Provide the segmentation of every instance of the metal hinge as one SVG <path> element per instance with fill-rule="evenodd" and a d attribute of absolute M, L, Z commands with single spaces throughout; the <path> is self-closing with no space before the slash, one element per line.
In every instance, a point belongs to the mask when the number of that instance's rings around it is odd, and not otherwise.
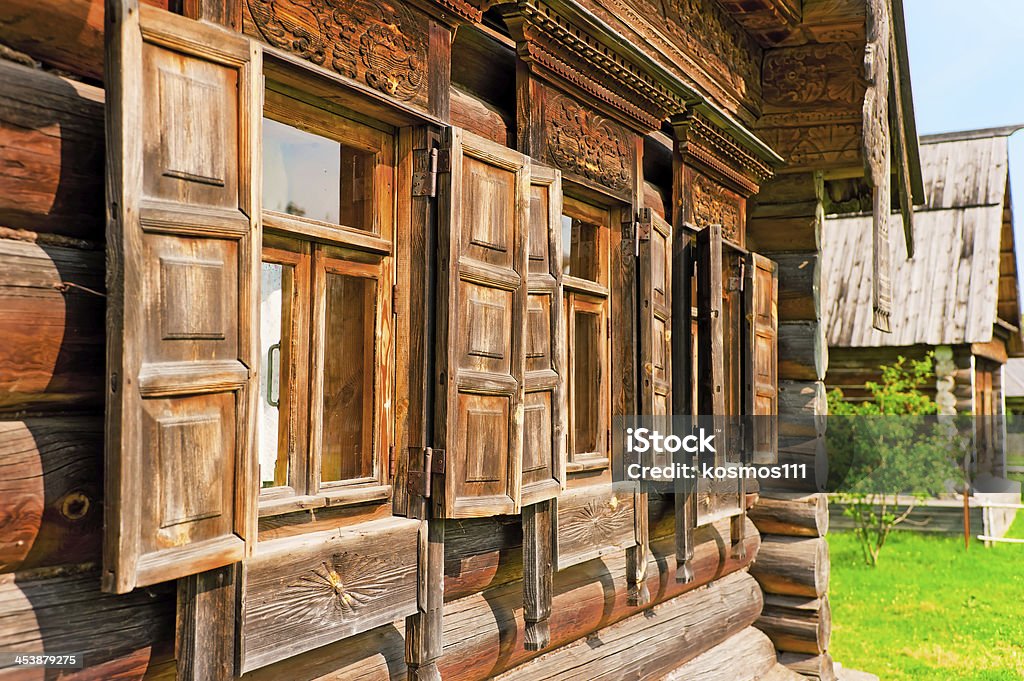
<path fill-rule="evenodd" d="M 446 463 L 445 451 L 440 449 L 413 447 L 409 447 L 409 454 L 410 469 L 407 476 L 407 491 L 412 496 L 427 498 L 431 497 L 431 475 L 436 474 L 444 474 Z M 418 463 L 420 468 L 416 470 L 411 469 Z"/>
<path fill-rule="evenodd" d="M 649 207 L 644 207 L 639 209 L 637 227 L 638 227 L 637 238 L 640 241 L 649 241 L 651 237 L 651 233 L 653 226 L 653 210 Z"/>
<path fill-rule="evenodd" d="M 438 164 L 438 149 L 433 147 L 428 149 L 418 149 L 413 151 L 413 162 L 412 195 L 419 197 L 436 197 Z"/>

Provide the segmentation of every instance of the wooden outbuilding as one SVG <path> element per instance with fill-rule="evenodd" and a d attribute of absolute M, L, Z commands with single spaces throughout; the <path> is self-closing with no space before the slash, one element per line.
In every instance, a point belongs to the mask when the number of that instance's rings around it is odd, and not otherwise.
<path fill-rule="evenodd" d="M 864 305 L 879 328 L 891 323 L 889 241 L 913 243 L 912 205 L 922 197 L 901 0 L 144 0 L 3 0 L 0 17 L 0 650 L 82 654 L 74 679 L 360 679 L 793 679 L 797 672 L 831 678 L 825 527 L 805 518 L 821 499 L 779 499 L 758 516 L 773 524 L 761 568 L 751 571 L 763 539 L 746 514 L 757 496 L 745 483 L 682 486 L 671 494 L 612 477 L 613 419 L 627 415 L 821 415 L 827 359 L 820 292 L 821 233 L 829 195 L 862 196 L 875 217 L 857 248 L 883 276 Z M 723 464 L 822 441 L 813 427 L 764 431 L 720 448 Z M 1 669 L 0 679 L 56 678 L 39 670 Z M 899 227 L 887 221 L 893 202 L 905 208 Z"/>
<path fill-rule="evenodd" d="M 1008 136 L 1019 128 L 1013 127 L 922 136 L 920 148 L 926 203 L 915 210 L 915 251 L 908 259 L 899 244 L 894 245 L 892 279 L 894 299 L 891 334 L 874 329 L 863 307 L 870 298 L 872 271 L 860 245 L 871 236 L 871 217 L 864 215 L 835 215 L 827 218 L 823 235 L 824 267 L 823 282 L 829 355 L 827 386 L 841 388 L 847 400 L 867 399 L 866 382 L 880 380 L 880 365 L 894 363 L 899 355 L 913 360 L 934 352 L 936 383 L 925 390 L 934 395 L 943 413 L 969 413 L 979 416 L 977 473 L 1002 474 L 1005 465 L 1002 420 L 1005 411 L 1003 370 L 1009 358 L 1023 356 L 1018 276 L 1009 185 Z M 901 218 L 893 214 L 891 221 L 896 224 Z"/>

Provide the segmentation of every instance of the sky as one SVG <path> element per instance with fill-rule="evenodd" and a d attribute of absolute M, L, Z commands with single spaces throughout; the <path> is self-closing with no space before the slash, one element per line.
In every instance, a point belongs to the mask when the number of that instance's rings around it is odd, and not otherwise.
<path fill-rule="evenodd" d="M 1024 124 L 1024 0 L 904 0 L 916 118 L 919 135 L 1018 124 Z M 1024 271 L 1024 132 L 1020 130 L 1010 138 L 1010 170 L 1018 264 L 1018 271 Z"/>

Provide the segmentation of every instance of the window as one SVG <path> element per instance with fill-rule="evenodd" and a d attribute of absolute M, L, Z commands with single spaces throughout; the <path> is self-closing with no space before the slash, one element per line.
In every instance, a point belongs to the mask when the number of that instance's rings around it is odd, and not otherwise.
<path fill-rule="evenodd" d="M 393 137 L 387 132 L 353 120 L 325 104 L 319 106 L 278 93 L 270 83 L 266 96 L 263 131 L 263 213 L 265 230 L 261 274 L 261 380 L 258 417 L 260 483 L 262 490 L 261 515 L 293 510 L 298 496 L 301 508 L 388 499 L 388 482 L 392 371 L 391 260 L 394 166 Z"/>
<path fill-rule="evenodd" d="M 568 472 L 601 470 L 608 467 L 611 411 L 610 398 L 610 297 L 608 289 L 610 257 L 609 245 L 611 218 L 609 210 L 569 197 L 564 198 L 562 222 L 562 259 L 569 369 L 568 401 L 569 407 Z"/>

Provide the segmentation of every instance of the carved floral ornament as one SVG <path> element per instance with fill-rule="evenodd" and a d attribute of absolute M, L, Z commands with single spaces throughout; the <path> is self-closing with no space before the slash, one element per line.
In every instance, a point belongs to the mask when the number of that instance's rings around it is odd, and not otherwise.
<path fill-rule="evenodd" d="M 861 55 L 850 43 L 833 43 L 824 45 L 812 45 L 772 50 L 765 54 L 763 70 L 763 96 L 765 102 L 779 106 L 801 106 L 821 104 L 836 104 L 857 105 L 863 97 L 863 87 L 858 77 Z"/>
<path fill-rule="evenodd" d="M 423 22 L 401 3 L 389 0 L 245 0 L 258 34 L 271 45 L 288 50 L 318 65 L 326 66 L 349 78 L 363 80 L 367 85 L 403 101 L 425 98 L 426 83 L 427 41 Z"/>
<path fill-rule="evenodd" d="M 614 124 L 566 97 L 553 97 L 549 104 L 548 155 L 551 162 L 561 169 L 584 177 L 613 189 L 620 190 L 628 188 L 632 183 L 631 160 L 632 156 L 620 130 Z"/>
<path fill-rule="evenodd" d="M 734 242 L 739 242 L 741 216 L 739 198 L 701 174 L 697 173 L 694 177 L 691 190 L 691 220 L 701 229 L 713 224 L 721 225 L 724 238 Z"/>

